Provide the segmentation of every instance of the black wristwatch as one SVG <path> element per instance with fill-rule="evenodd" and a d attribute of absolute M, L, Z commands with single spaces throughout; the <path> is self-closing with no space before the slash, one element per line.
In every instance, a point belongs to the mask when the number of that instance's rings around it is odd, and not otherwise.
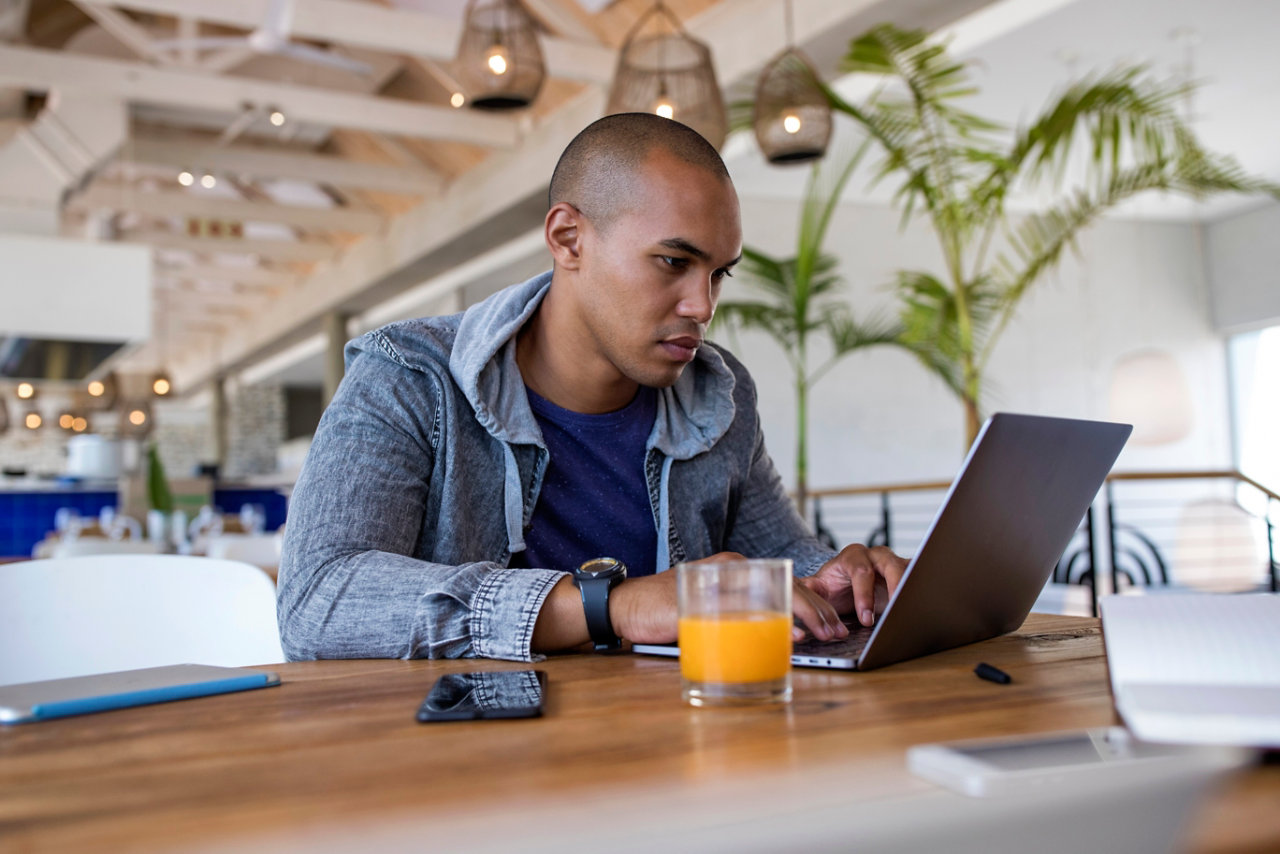
<path fill-rule="evenodd" d="M 609 557 L 599 557 L 585 562 L 573 572 L 573 578 L 580 591 L 588 628 L 596 652 L 605 653 L 621 651 L 621 640 L 613 629 L 608 608 L 609 594 L 611 589 L 625 580 L 627 571 L 625 565 L 619 560 Z"/>

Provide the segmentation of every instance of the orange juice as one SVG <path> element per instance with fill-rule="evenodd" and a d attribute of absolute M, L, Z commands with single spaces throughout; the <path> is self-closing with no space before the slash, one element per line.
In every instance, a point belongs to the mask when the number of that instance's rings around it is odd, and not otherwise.
<path fill-rule="evenodd" d="M 729 612 L 716 615 L 694 615 L 679 618 L 678 625 L 681 671 L 684 678 L 692 682 L 707 683 L 749 683 L 781 679 L 789 672 L 792 647 L 791 634 L 792 620 L 790 615 L 773 612 Z"/>

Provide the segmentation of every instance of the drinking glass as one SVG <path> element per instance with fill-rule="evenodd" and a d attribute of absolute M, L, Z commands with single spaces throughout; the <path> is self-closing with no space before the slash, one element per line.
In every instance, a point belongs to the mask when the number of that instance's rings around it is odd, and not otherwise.
<path fill-rule="evenodd" d="M 694 706 L 751 705 L 789 702 L 791 698 L 792 561 L 785 559 L 749 559 L 679 564 L 676 568 L 678 589 L 678 636 L 684 700 Z"/>

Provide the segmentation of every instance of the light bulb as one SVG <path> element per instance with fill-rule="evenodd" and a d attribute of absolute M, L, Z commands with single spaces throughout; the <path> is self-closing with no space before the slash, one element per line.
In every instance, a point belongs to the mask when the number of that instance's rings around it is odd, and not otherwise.
<path fill-rule="evenodd" d="M 66 431 L 72 429 L 74 422 L 74 416 L 69 413 L 64 413 L 59 416 L 59 426 Z"/>
<path fill-rule="evenodd" d="M 674 119 L 675 107 L 665 96 L 661 96 L 655 103 L 653 107 L 653 112 L 663 118 L 670 119 Z"/>
<path fill-rule="evenodd" d="M 507 50 L 500 44 L 495 44 L 491 46 L 486 55 L 486 64 L 490 72 L 496 75 L 501 76 L 507 72 L 509 66 Z"/>
<path fill-rule="evenodd" d="M 30 382 L 22 382 L 17 387 L 17 398 L 25 400 L 32 399 L 35 394 L 35 388 Z"/>
<path fill-rule="evenodd" d="M 269 115 L 269 120 L 272 125 L 276 127 L 282 127 L 286 122 L 286 116 L 281 110 L 273 110 Z"/>
<path fill-rule="evenodd" d="M 193 184 L 195 179 L 193 174 L 189 171 L 184 170 L 178 174 L 178 180 L 179 184 L 185 187 L 189 187 Z"/>
<path fill-rule="evenodd" d="M 81 433 L 87 430 L 88 424 L 87 419 L 81 416 L 77 416 L 73 420 L 71 429 L 75 432 Z"/>
<path fill-rule="evenodd" d="M 201 186 L 207 189 L 211 189 L 215 187 L 217 183 L 216 177 L 211 173 L 206 173 L 201 177 L 200 182 Z"/>
<path fill-rule="evenodd" d="M 152 382 L 153 392 L 158 396 L 163 396 L 168 394 L 171 389 L 171 384 L 167 377 L 163 376 L 156 376 Z"/>
<path fill-rule="evenodd" d="M 95 397 L 101 397 L 105 392 L 105 387 L 104 383 L 98 380 L 94 380 L 88 384 L 87 389 L 89 395 Z"/>
<path fill-rule="evenodd" d="M 130 412 L 128 417 L 131 424 L 135 426 L 141 426 L 146 422 L 147 418 L 146 413 L 138 408 Z"/>
<path fill-rule="evenodd" d="M 453 92 L 450 98 L 450 104 L 455 108 L 461 108 L 465 103 L 465 97 L 463 93 L 459 92 Z"/>
<path fill-rule="evenodd" d="M 801 128 L 802 122 L 798 115 L 791 113 L 787 113 L 783 118 L 783 129 L 789 134 L 797 134 Z"/>
<path fill-rule="evenodd" d="M 35 430 L 40 428 L 43 422 L 43 420 L 40 414 L 36 412 L 30 412 L 26 414 L 24 421 L 25 425 L 28 429 Z"/>

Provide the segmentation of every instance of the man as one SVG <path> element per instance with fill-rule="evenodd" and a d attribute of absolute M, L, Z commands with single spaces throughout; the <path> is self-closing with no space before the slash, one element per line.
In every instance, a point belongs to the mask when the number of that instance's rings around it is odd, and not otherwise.
<path fill-rule="evenodd" d="M 567 146 L 553 175 L 544 230 L 554 270 L 500 292 L 457 316 L 403 321 L 369 333 L 347 345 L 347 375 L 322 421 L 293 497 L 280 574 L 279 615 L 283 646 L 289 657 L 488 657 L 521 660 L 594 641 L 667 642 L 676 638 L 675 563 L 733 553 L 795 560 L 795 612 L 805 627 L 821 640 L 848 634 L 836 613 L 855 613 L 870 626 L 877 596 L 895 589 L 906 564 L 887 550 L 850 546 L 837 555 L 819 544 L 799 518 L 764 447 L 753 384 L 741 363 L 704 339 L 723 283 L 742 254 L 738 199 L 723 163 L 705 139 L 681 124 L 649 114 L 622 114 L 594 122 Z M 623 559 L 627 579 L 602 587 L 574 570 L 583 562 L 605 556 Z"/>

